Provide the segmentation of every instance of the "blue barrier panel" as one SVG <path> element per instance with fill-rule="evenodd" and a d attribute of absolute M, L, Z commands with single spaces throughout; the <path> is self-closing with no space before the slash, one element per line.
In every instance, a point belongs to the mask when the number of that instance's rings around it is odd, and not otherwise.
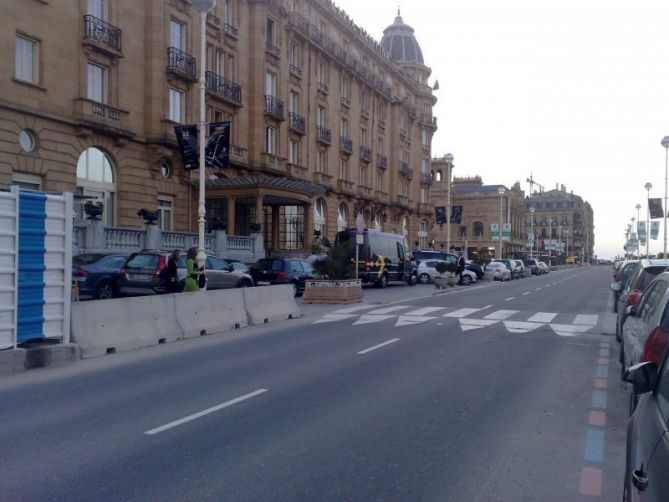
<path fill-rule="evenodd" d="M 44 289 L 46 217 L 46 195 L 41 193 L 27 192 L 21 191 L 19 197 L 19 228 L 18 291 L 17 336 L 17 343 L 21 343 L 31 340 L 44 338 Z"/>

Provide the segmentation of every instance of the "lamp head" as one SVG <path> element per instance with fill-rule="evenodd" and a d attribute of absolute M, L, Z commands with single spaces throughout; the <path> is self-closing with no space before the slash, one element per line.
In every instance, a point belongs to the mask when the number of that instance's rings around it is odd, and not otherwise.
<path fill-rule="evenodd" d="M 648 192 L 649 191 L 652 189 L 652 184 L 649 182 L 645 184 L 645 188 Z"/>
<path fill-rule="evenodd" d="M 503 194 L 506 190 L 505 187 L 501 186 L 499 186 L 497 190 L 499 194 Z"/>
<path fill-rule="evenodd" d="M 662 146 L 666 148 L 669 148 L 669 136 L 666 136 L 662 139 L 661 144 Z"/>
<path fill-rule="evenodd" d="M 216 0 L 191 0 L 193 7 L 199 12 L 208 12 L 212 10 L 216 4 Z"/>
<path fill-rule="evenodd" d="M 642 206 L 640 205 L 642 204 L 637 204 L 636 207 L 637 210 L 640 210 Z"/>
<path fill-rule="evenodd" d="M 451 153 L 447 153 L 444 158 L 445 161 L 450 164 L 451 163 L 453 162 L 454 158 L 454 157 Z"/>
<path fill-rule="evenodd" d="M 529 210 L 530 210 L 531 213 L 534 213 L 536 209 L 534 206 L 530 206 Z"/>

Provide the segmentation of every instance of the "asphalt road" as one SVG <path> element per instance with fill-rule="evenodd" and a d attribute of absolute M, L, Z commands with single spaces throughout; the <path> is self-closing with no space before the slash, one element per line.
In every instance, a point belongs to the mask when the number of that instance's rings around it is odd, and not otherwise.
<path fill-rule="evenodd" d="M 510 501 L 620 500 L 623 476 L 626 397 L 620 388 L 615 337 L 604 333 L 611 274 L 610 267 L 587 267 L 504 283 L 487 283 L 438 294 L 431 286 L 394 286 L 382 291 L 366 290 L 363 306 L 303 306 L 305 318 L 241 330 L 231 335 L 190 340 L 0 379 L 0 496 L 1 500 L 365 500 Z"/>

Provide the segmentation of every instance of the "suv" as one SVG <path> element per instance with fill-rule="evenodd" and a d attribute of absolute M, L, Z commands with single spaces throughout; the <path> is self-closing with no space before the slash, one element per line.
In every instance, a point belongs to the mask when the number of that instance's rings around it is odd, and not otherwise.
<path fill-rule="evenodd" d="M 305 286 L 305 281 L 315 278 L 315 273 L 311 264 L 307 261 L 303 259 L 277 258 L 265 258 L 258 260 L 256 264 L 251 266 L 251 273 L 256 285 L 261 286 L 281 284 L 292 284 L 294 288 L 294 292 L 295 296 L 304 292 Z"/>
<path fill-rule="evenodd" d="M 523 261 L 526 268 L 529 268 L 531 275 L 539 275 L 540 273 L 539 267 L 538 260 L 534 259 L 527 259 Z"/>
<path fill-rule="evenodd" d="M 167 292 L 166 285 L 161 273 L 166 266 L 169 259 L 170 253 L 165 251 L 151 250 L 146 250 L 130 254 L 121 270 L 123 278 L 120 285 L 121 292 L 125 294 L 162 294 Z M 207 255 L 205 266 L 205 275 L 207 279 L 207 289 L 216 289 L 253 286 L 253 278 L 248 274 L 236 271 L 225 261 L 213 255 Z M 179 286 L 179 290 L 183 289 L 186 272 L 186 258 L 182 256 L 177 262 L 177 267 Z"/>
<path fill-rule="evenodd" d="M 625 311 L 628 306 L 635 307 L 642 293 L 654 278 L 669 268 L 669 260 L 665 259 L 641 259 L 636 264 L 620 293 L 617 304 L 616 337 L 619 342 L 621 341 L 622 332 L 622 328 L 628 315 Z"/>

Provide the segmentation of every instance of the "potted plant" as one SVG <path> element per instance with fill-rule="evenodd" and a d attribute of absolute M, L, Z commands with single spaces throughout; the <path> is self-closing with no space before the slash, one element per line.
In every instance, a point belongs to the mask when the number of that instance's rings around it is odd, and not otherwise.
<path fill-rule="evenodd" d="M 320 279 L 306 280 L 303 298 L 306 303 L 356 303 L 361 301 L 363 296 L 361 281 L 355 277 L 355 271 L 354 264 L 349 261 L 349 248 L 348 243 L 342 243 L 337 246 L 332 247 L 326 239 L 321 239 L 322 245 L 317 243 L 312 248 L 313 255 L 320 256 L 313 263 L 314 272 Z M 325 255 L 324 248 L 328 251 Z"/>
<path fill-rule="evenodd" d="M 433 282 L 436 288 L 439 289 L 445 288 L 448 286 L 454 286 L 458 283 L 458 278 L 455 274 L 457 268 L 456 264 L 442 261 L 436 265 L 436 271 L 441 275 L 433 277 Z"/>

